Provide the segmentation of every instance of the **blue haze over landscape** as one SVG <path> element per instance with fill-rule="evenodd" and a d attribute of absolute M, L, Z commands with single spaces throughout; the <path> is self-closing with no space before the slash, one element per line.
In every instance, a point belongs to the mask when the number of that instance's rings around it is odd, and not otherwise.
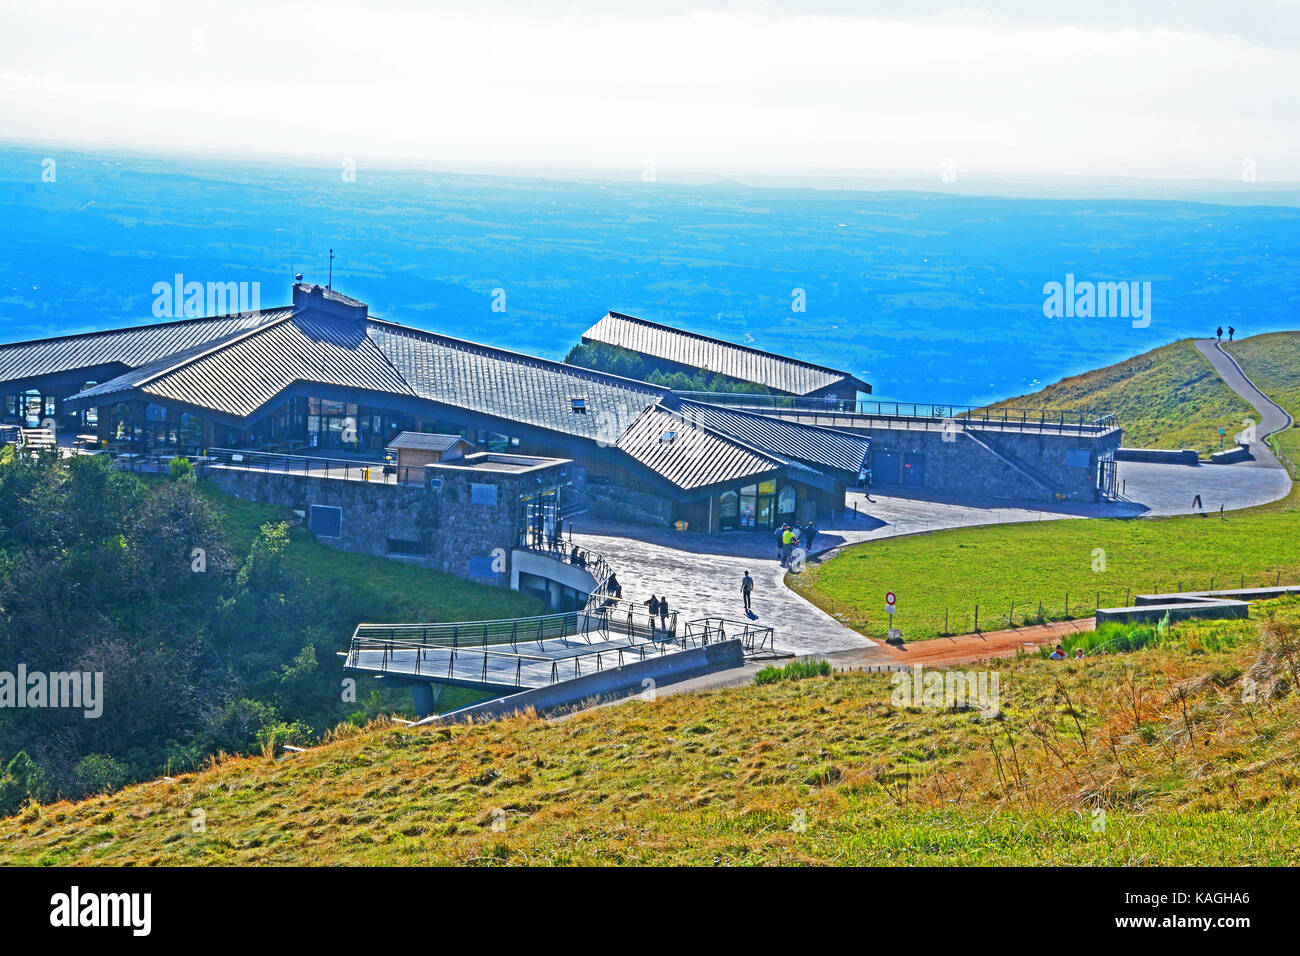
<path fill-rule="evenodd" d="M 1113 362 L 1173 340 L 1233 325 L 1241 336 L 1297 326 L 1300 284 L 1300 209 L 1180 200 L 1011 198 L 934 192 L 756 187 L 735 182 L 689 183 L 469 174 L 359 166 L 354 182 L 345 182 L 336 163 L 202 159 L 10 145 L 0 147 L 0 321 L 6 342 L 153 321 L 154 285 L 182 274 L 188 282 L 260 282 L 262 307 L 288 303 L 293 272 L 325 283 L 328 249 L 335 249 L 334 287 L 369 303 L 373 314 L 422 328 L 557 359 L 610 308 L 839 368 L 864 376 L 888 399 L 975 404 L 1028 392 L 1064 376 Z M 1082 280 L 1152 283 L 1152 322 L 1142 329 L 1123 318 L 1044 318 L 1043 286 L 1069 273 Z M 56 181 L 42 182 L 42 160 L 56 158 Z M 492 311 L 495 289 L 505 290 L 506 312 Z M 806 312 L 791 310 L 796 288 L 806 295 Z"/>

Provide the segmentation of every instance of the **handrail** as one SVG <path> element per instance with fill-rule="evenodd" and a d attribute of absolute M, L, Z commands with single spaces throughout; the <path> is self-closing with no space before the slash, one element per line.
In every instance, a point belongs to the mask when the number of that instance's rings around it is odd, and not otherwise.
<path fill-rule="evenodd" d="M 372 459 L 344 459 L 321 456 L 307 456 L 257 450 L 218 447 L 206 449 L 213 464 L 266 471 L 284 474 L 300 474 L 304 476 L 334 478 L 341 472 L 344 479 L 381 481 L 387 483 L 392 479 L 397 484 L 424 485 L 426 472 L 424 466 L 400 466 L 392 462 Z M 366 479 L 367 471 L 372 477 Z"/>
<path fill-rule="evenodd" d="M 1114 413 L 1101 414 L 1080 410 L 979 406 L 933 403 L 889 402 L 870 400 L 852 400 L 833 397 L 818 398 L 744 393 L 677 391 L 674 395 L 690 400 L 757 411 L 791 411 L 873 418 L 994 423 L 1011 427 L 1043 429 L 1058 428 L 1108 430 L 1119 420 Z"/>
<path fill-rule="evenodd" d="M 427 661 L 426 652 L 430 650 L 448 651 L 446 678 L 454 678 L 457 659 L 467 656 L 476 659 L 482 654 L 481 681 L 488 684 L 488 660 L 515 661 L 514 686 L 522 686 L 523 665 L 551 665 L 547 683 L 571 679 L 567 676 L 561 678 L 561 666 L 567 675 L 567 661 L 573 661 L 573 678 L 582 676 L 582 661 L 594 658 L 597 671 L 603 670 L 605 657 L 614 656 L 622 667 L 627 654 L 636 654 L 638 660 L 645 661 L 648 651 L 663 656 L 675 642 L 654 640 L 620 646 L 597 648 L 558 658 L 481 648 L 469 651 L 453 647 L 433 646 L 401 641 L 381 641 L 367 642 L 354 637 L 343 666 L 348 669 L 358 669 L 358 655 L 363 651 L 383 651 L 379 669 L 381 673 L 389 673 L 394 652 L 400 650 L 415 650 L 413 674 L 422 676 L 422 665 Z"/>

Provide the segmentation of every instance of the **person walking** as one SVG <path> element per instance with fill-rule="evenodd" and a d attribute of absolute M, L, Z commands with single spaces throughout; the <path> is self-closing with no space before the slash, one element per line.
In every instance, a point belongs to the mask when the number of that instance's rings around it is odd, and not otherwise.
<path fill-rule="evenodd" d="M 1222 341 L 1223 329 L 1221 326 L 1216 329 L 1216 335 L 1217 341 Z"/>
<path fill-rule="evenodd" d="M 783 524 L 777 530 L 775 534 L 776 541 L 777 557 L 781 559 L 784 543 L 784 536 L 790 526 Z"/>
<path fill-rule="evenodd" d="M 742 579 L 741 586 L 744 608 L 747 611 L 752 611 L 751 600 L 754 582 L 748 570 L 746 570 Z"/>
<path fill-rule="evenodd" d="M 803 544 L 807 555 L 811 556 L 813 549 L 813 544 L 818 533 L 814 519 L 810 519 L 804 527 Z"/>
<path fill-rule="evenodd" d="M 787 525 L 782 534 L 781 567 L 788 567 L 789 560 L 794 548 L 795 535 Z"/>
<path fill-rule="evenodd" d="M 648 600 L 644 602 L 648 607 L 649 611 L 649 624 L 652 631 L 655 625 L 655 619 L 659 614 L 661 605 L 659 598 L 652 594 Z"/>
<path fill-rule="evenodd" d="M 1228 329 L 1229 341 L 1233 341 L 1233 337 L 1235 332 L 1235 328 L 1229 325 Z"/>

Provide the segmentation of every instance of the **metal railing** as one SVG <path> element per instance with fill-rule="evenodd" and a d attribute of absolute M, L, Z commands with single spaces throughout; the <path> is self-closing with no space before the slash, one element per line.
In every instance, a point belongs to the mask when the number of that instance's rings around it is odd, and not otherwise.
<path fill-rule="evenodd" d="M 676 634 L 677 612 L 671 612 L 664 618 L 656 617 L 654 627 L 650 626 L 648 607 L 630 602 L 608 599 L 598 608 L 518 618 L 462 622 L 398 624 L 358 624 L 354 631 L 351 646 L 377 647 L 385 644 L 390 646 L 460 648 L 510 646 L 514 651 L 522 643 L 543 646 L 545 641 L 556 638 L 581 637 L 588 643 L 598 640 L 607 640 L 610 634 L 621 635 L 631 644 L 639 639 L 649 641 L 671 640 Z"/>
<path fill-rule="evenodd" d="M 614 647 L 603 647 L 559 657 L 552 657 L 485 648 L 476 650 L 428 646 L 399 641 L 385 641 L 359 644 L 355 639 L 345 661 L 345 668 L 358 670 L 359 652 L 368 650 L 381 652 L 378 670 L 382 673 L 397 673 L 425 677 L 440 677 L 448 680 L 467 679 L 465 674 L 457 675 L 457 667 L 482 660 L 474 672 L 480 683 L 524 687 L 525 667 L 541 670 L 546 676 L 545 683 L 551 684 L 584 676 L 584 661 L 589 672 L 600 672 L 607 667 L 620 667 L 630 662 L 673 653 L 674 642 L 647 642 Z M 412 663 L 413 667 L 397 670 L 397 664 Z M 511 678 L 508 682 L 497 679 L 503 674 Z M 438 656 L 429 661 L 429 652 L 437 652 Z M 441 652 L 446 652 L 445 674 Z"/>
<path fill-rule="evenodd" d="M 1082 410 L 1038 409 L 841 399 L 833 397 L 815 398 L 755 394 L 681 391 L 673 394 L 689 400 L 772 414 L 796 416 L 804 414 L 854 418 L 973 423 L 1021 429 L 1048 430 L 1089 430 L 1104 431 L 1117 426 L 1118 418 L 1113 414 L 1099 414 Z"/>
<path fill-rule="evenodd" d="M 615 589 L 610 587 L 610 579 L 614 577 L 613 569 L 602 555 L 594 551 L 566 543 L 562 535 L 547 536 L 541 529 L 527 529 L 519 533 L 518 548 L 542 555 L 587 571 L 596 582 L 596 587 L 590 594 L 586 605 L 588 609 L 598 608 L 608 600 L 621 598 L 621 585 Z"/>
<path fill-rule="evenodd" d="M 425 466 L 399 466 L 391 462 L 375 460 L 332 458 L 320 456 L 306 456 L 260 451 L 251 449 L 209 448 L 207 454 L 213 465 L 265 471 L 284 474 L 417 485 L 423 485 L 425 480 Z"/>
<path fill-rule="evenodd" d="M 707 617 L 685 623 L 683 646 L 704 646 L 721 641 L 740 639 L 745 654 L 750 656 L 762 653 L 775 654 L 772 627 L 717 617 Z"/>

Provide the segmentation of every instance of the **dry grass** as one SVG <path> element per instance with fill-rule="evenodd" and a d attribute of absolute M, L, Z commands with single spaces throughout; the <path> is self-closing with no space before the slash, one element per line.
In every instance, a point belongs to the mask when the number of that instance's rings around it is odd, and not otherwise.
<path fill-rule="evenodd" d="M 1063 665 L 1035 658 L 1000 662 L 1001 715 L 988 721 L 972 710 L 895 706 L 888 676 L 850 674 L 624 704 L 556 722 L 526 717 L 471 728 L 343 730 L 327 745 L 287 758 L 216 759 L 204 771 L 79 803 L 31 808 L 0 824 L 0 853 L 8 862 L 65 864 L 798 863 L 1300 863 L 1296 840 L 1300 695 L 1294 693 L 1300 603 L 1283 601 L 1256 608 L 1271 617 L 1261 622 L 1204 622 L 1175 629 L 1175 644 Z"/>

